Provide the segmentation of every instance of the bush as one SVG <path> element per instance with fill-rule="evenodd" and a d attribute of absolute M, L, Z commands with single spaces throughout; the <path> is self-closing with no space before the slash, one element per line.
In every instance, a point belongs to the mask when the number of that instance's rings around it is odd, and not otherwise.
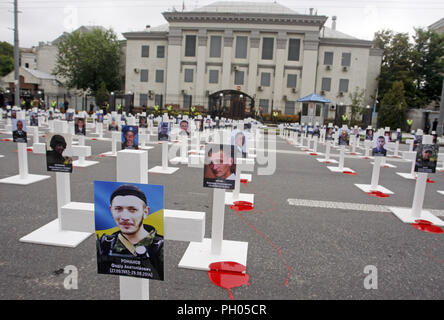
<path fill-rule="evenodd" d="M 297 115 L 284 115 L 280 113 L 279 114 L 276 121 L 279 123 L 287 123 L 298 122 L 299 120 L 299 116 Z M 271 114 L 265 113 L 262 116 L 263 122 L 274 122 L 274 118 L 273 120 Z"/>

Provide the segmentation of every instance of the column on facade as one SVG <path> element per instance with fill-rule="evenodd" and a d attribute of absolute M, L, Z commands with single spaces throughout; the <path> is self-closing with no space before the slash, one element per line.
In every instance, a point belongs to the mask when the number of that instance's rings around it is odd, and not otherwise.
<path fill-rule="evenodd" d="M 281 110 L 283 113 L 285 108 L 282 94 L 283 90 L 283 85 L 284 69 L 285 61 L 287 61 L 286 52 L 287 37 L 285 32 L 279 32 L 277 39 L 276 54 L 276 58 L 274 82 L 274 90 L 273 99 L 274 103 L 273 108 L 275 110 Z"/>
<path fill-rule="evenodd" d="M 259 55 L 259 50 L 260 38 L 259 31 L 254 30 L 251 32 L 250 39 L 249 64 L 248 71 L 248 82 L 247 93 L 253 97 L 256 93 L 257 75 Z M 259 105 L 255 101 L 256 106 Z"/>
<path fill-rule="evenodd" d="M 168 41 L 168 52 L 167 65 L 166 88 L 166 95 L 165 104 L 182 104 L 179 97 L 180 87 L 180 76 L 178 76 L 178 73 L 181 69 L 180 61 L 181 61 L 182 34 L 182 30 L 179 28 L 170 28 L 169 32 Z"/>
<path fill-rule="evenodd" d="M 318 52 L 319 42 L 319 32 L 315 31 L 307 31 L 304 38 L 303 45 L 303 65 L 301 87 L 301 97 L 308 95 L 315 92 L 316 77 L 317 69 Z"/>
<path fill-rule="evenodd" d="M 223 43 L 224 43 L 223 55 L 222 78 L 222 89 L 224 90 L 230 88 L 231 86 L 230 79 L 231 81 L 231 67 L 232 55 L 233 39 L 234 39 L 232 30 L 225 30 L 224 35 L 224 39 Z"/>
<path fill-rule="evenodd" d="M 195 86 L 193 104 L 198 104 L 203 105 L 205 104 L 204 100 L 205 94 L 204 95 L 205 85 L 205 71 L 207 44 L 207 29 L 199 29 L 198 36 L 197 62 L 196 79 L 196 84 Z"/>

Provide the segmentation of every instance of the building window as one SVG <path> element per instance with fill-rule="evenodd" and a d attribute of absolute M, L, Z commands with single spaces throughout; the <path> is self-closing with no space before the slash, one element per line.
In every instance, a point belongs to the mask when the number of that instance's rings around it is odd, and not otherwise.
<path fill-rule="evenodd" d="M 161 94 L 156 94 L 155 97 L 155 103 L 154 101 L 155 105 L 156 105 L 160 107 L 164 106 L 163 105 L 163 95 Z"/>
<path fill-rule="evenodd" d="M 302 106 L 301 115 L 303 116 L 307 116 L 308 114 L 308 107 L 309 107 L 308 103 L 303 103 Z"/>
<path fill-rule="evenodd" d="M 148 82 L 148 71 L 147 69 L 143 69 L 141 70 L 140 71 L 140 81 L 143 82 Z"/>
<path fill-rule="evenodd" d="M 262 109 L 263 114 L 264 113 L 268 113 L 269 111 L 269 100 L 267 99 L 260 99 L 259 102 L 259 107 L 263 108 Z"/>
<path fill-rule="evenodd" d="M 192 102 L 192 96 L 190 95 L 184 95 L 183 101 L 183 105 L 185 109 L 187 109 L 191 108 Z"/>
<path fill-rule="evenodd" d="M 221 49 L 222 37 L 220 36 L 211 36 L 210 39 L 210 58 L 217 58 L 221 57 Z"/>
<path fill-rule="evenodd" d="M 324 65 L 333 65 L 333 52 L 324 52 Z"/>
<path fill-rule="evenodd" d="M 157 46 L 157 58 L 164 58 L 165 56 L 165 46 Z"/>
<path fill-rule="evenodd" d="M 295 74 L 288 74 L 287 77 L 287 88 L 296 88 L 297 84 L 297 75 Z"/>
<path fill-rule="evenodd" d="M 345 66 L 349 67 L 351 63 L 351 53 L 342 53 L 342 55 L 341 66 Z"/>
<path fill-rule="evenodd" d="M 263 38 L 262 43 L 262 59 L 265 60 L 271 60 L 273 59 L 274 43 L 274 38 Z"/>
<path fill-rule="evenodd" d="M 184 81 L 187 82 L 193 82 L 193 71 L 195 70 L 191 69 L 185 69 L 184 72 L 185 76 Z"/>
<path fill-rule="evenodd" d="M 148 103 L 148 95 L 146 94 L 140 94 L 139 99 L 139 105 L 141 106 L 145 105 L 146 107 Z"/>
<path fill-rule="evenodd" d="M 29 63 L 25 63 L 25 68 L 29 68 Z"/>
<path fill-rule="evenodd" d="M 234 84 L 237 85 L 243 85 L 244 83 L 244 72 L 242 71 L 235 71 L 235 75 Z"/>
<path fill-rule="evenodd" d="M 147 45 L 142 45 L 141 50 L 141 56 L 144 57 L 149 57 L 149 46 Z"/>
<path fill-rule="evenodd" d="M 269 87 L 270 86 L 270 82 L 271 74 L 269 73 L 262 72 L 261 75 L 261 80 L 260 85 L 265 87 Z"/>
<path fill-rule="evenodd" d="M 248 38 L 247 36 L 237 36 L 236 39 L 236 45 L 235 58 L 243 59 L 247 58 L 247 54 Z"/>
<path fill-rule="evenodd" d="M 158 83 L 163 83 L 164 81 L 164 70 L 156 70 L 156 80 L 154 80 Z"/>
<path fill-rule="evenodd" d="M 218 79 L 219 71 L 217 70 L 209 70 L 209 83 L 217 84 L 218 83 Z"/>
<path fill-rule="evenodd" d="M 322 105 L 320 104 L 316 104 L 315 107 L 315 115 L 316 117 L 320 117 L 321 115 L 321 111 Z"/>
<path fill-rule="evenodd" d="M 350 79 L 340 79 L 339 86 L 339 91 L 342 92 L 348 92 L 349 80 Z"/>
<path fill-rule="evenodd" d="M 186 35 L 185 42 L 185 56 L 188 57 L 195 57 L 196 53 L 196 35 Z"/>
<path fill-rule="evenodd" d="M 331 89 L 331 78 L 322 78 L 321 89 L 321 90 L 326 91 L 330 91 Z"/>
<path fill-rule="evenodd" d="M 300 39 L 289 39 L 288 58 L 289 61 L 299 61 L 300 55 Z"/>
<path fill-rule="evenodd" d="M 286 101 L 285 106 L 285 114 L 293 115 L 295 112 L 295 101 Z"/>

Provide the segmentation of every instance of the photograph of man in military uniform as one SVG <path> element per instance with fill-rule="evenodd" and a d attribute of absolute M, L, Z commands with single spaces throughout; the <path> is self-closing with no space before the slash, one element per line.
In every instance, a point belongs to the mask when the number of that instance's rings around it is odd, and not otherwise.
<path fill-rule="evenodd" d="M 137 150 L 138 148 L 138 127 L 136 126 L 123 126 L 122 129 L 122 149 L 132 149 Z"/>
<path fill-rule="evenodd" d="M 415 167 L 415 172 L 432 173 L 436 173 L 437 157 L 439 148 L 437 144 L 420 144 L 417 149 L 417 153 Z"/>
<path fill-rule="evenodd" d="M 164 193 L 163 186 L 156 185 L 129 184 L 114 182 L 94 181 L 95 217 L 98 273 L 105 274 L 119 275 L 160 280 L 164 280 L 164 260 L 163 247 L 164 243 L 163 230 L 163 215 Z"/>
<path fill-rule="evenodd" d="M 72 172 L 72 156 L 64 154 L 67 147 L 71 142 L 71 138 L 70 135 L 64 134 L 56 134 L 48 133 L 46 136 L 47 141 L 46 142 L 47 147 L 46 152 L 47 170 L 54 172 Z"/>
<path fill-rule="evenodd" d="M 170 130 L 170 123 L 168 122 L 160 122 L 158 126 L 158 141 L 167 141 L 169 140 Z"/>

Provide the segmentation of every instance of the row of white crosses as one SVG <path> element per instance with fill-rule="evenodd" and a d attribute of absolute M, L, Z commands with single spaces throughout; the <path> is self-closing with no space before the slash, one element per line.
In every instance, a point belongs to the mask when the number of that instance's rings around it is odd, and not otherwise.
<path fill-rule="evenodd" d="M 225 190 L 214 188 L 212 238 L 204 240 L 205 226 L 205 213 L 176 210 L 164 210 L 165 239 L 183 241 L 192 241 L 179 264 L 179 267 L 208 271 L 210 263 L 222 261 L 234 261 L 246 265 L 248 243 L 243 242 L 223 240 L 223 229 L 224 213 L 226 201 Z M 21 242 L 68 247 L 74 248 L 94 233 L 94 204 L 71 201 L 70 180 L 70 173 L 56 172 L 57 198 L 57 219 L 21 238 Z M 148 183 L 148 152 L 143 150 L 122 150 L 117 153 L 117 181 L 140 183 Z M 149 281 L 145 279 L 130 278 L 121 276 L 120 281 L 120 293 L 121 299 L 149 299 Z M 91 146 L 83 146 L 81 136 L 79 146 L 70 146 L 74 155 L 86 156 L 90 154 Z M 70 131 L 67 122 L 54 120 L 54 132 L 66 133 Z M 24 148 L 24 152 L 19 152 L 19 162 L 23 164 L 22 158 L 27 156 L 26 149 L 26 143 L 19 143 L 19 150 Z M 34 153 L 46 153 L 45 144 L 36 142 Z M 19 167 L 27 169 L 27 164 Z M 45 180 L 51 176 L 43 176 Z M 21 171 L 20 177 L 25 176 Z M 24 118 L 24 114 L 19 115 Z"/>
<path fill-rule="evenodd" d="M 409 151 L 404 152 L 404 159 L 412 162 L 411 172 L 407 174 L 397 173 L 400 175 L 412 179 L 417 179 L 415 189 L 412 206 L 411 208 L 388 207 L 400 220 L 406 223 L 413 223 L 417 220 L 427 220 L 438 226 L 444 226 L 444 222 L 428 211 L 422 209 L 427 181 L 427 173 L 414 172 L 416 156 L 416 152 L 412 151 L 413 147 L 413 139 L 410 144 Z M 387 194 L 393 194 L 393 192 L 379 185 L 380 167 L 385 164 L 385 157 L 381 156 L 374 156 L 372 176 L 370 184 L 354 184 L 359 188 L 365 192 L 378 191 Z M 336 171 L 340 172 L 347 171 L 354 172 L 348 168 L 344 168 L 344 154 L 345 146 L 340 146 L 339 167 L 327 167 L 332 171 Z M 281 137 L 292 143 L 297 143 L 297 133 L 293 132 L 282 133 L 283 126 L 281 126 Z M 317 160 L 321 162 L 332 162 L 329 158 L 330 144 L 327 140 L 326 151 L 326 158 Z M 422 144 L 433 144 L 433 136 L 427 135 L 423 137 Z M 372 141 L 365 142 L 366 156 L 371 149 Z M 398 156 L 399 148 L 398 140 L 394 145 L 394 157 Z M 376 136 L 384 136 L 384 130 L 380 129 Z M 422 130 L 419 130 L 417 134 L 422 136 Z M 444 154 L 440 154 L 440 158 L 444 158 Z M 385 128 L 385 131 L 390 131 L 390 128 Z M 443 195 L 444 191 L 437 191 Z"/>
<path fill-rule="evenodd" d="M 178 267 L 208 271 L 210 263 L 222 261 L 234 261 L 246 265 L 248 243 L 243 242 L 223 240 L 223 225 L 225 205 L 224 201 L 225 189 L 214 189 L 212 239 L 204 239 L 205 229 L 205 213 L 179 210 L 164 210 L 165 239 L 181 241 L 192 241 L 180 262 Z M 94 233 L 94 203 L 71 202 L 70 181 L 70 173 L 56 172 L 57 192 L 57 219 L 27 235 L 21 238 L 20 242 L 68 247 L 74 248 Z M 122 150 L 117 153 L 117 181 L 131 183 L 148 183 L 148 152 L 144 150 Z M 149 299 L 149 280 L 120 276 L 120 299 Z"/>

